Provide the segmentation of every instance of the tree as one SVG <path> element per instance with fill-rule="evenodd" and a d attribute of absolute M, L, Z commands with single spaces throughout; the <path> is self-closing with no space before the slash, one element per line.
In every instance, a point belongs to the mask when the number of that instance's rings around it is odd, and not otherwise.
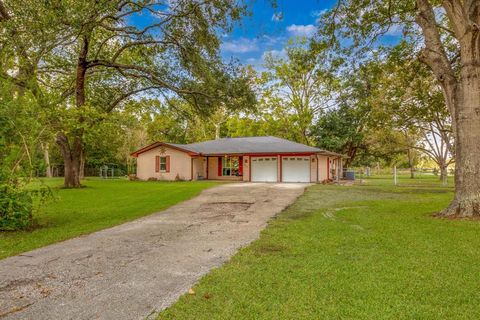
<path fill-rule="evenodd" d="M 311 134 L 310 130 L 315 118 L 325 109 L 328 107 L 328 94 L 327 85 L 332 79 L 328 66 L 322 64 L 322 56 L 320 52 L 314 54 L 305 47 L 305 40 L 301 40 L 294 42 L 284 48 L 285 52 L 285 58 L 271 53 L 266 55 L 265 64 L 268 70 L 262 75 L 263 85 L 262 95 L 266 103 L 280 105 L 283 109 L 284 115 L 289 114 L 296 130 L 296 141 L 308 144 L 312 144 Z"/>
<path fill-rule="evenodd" d="M 382 72 L 379 76 L 372 95 L 376 101 L 374 113 L 379 125 L 395 128 L 404 134 L 406 147 L 410 155 L 413 148 L 425 154 L 436 163 L 440 170 L 440 178 L 446 185 L 448 167 L 454 160 L 454 144 L 450 118 L 441 89 L 436 82 L 430 70 L 415 58 L 408 56 L 412 49 L 408 43 L 403 42 L 391 51 L 383 62 L 378 62 Z"/>
<path fill-rule="evenodd" d="M 11 230 L 26 229 L 32 226 L 34 221 L 33 215 L 48 197 L 49 189 L 43 186 L 34 191 L 29 184 L 32 180 L 37 162 L 37 146 L 44 129 L 35 119 L 39 111 L 33 97 L 29 93 L 12 95 L 13 88 L 11 83 L 0 79 L 0 230 Z"/>
<path fill-rule="evenodd" d="M 52 105 L 52 122 L 57 132 L 56 141 L 64 158 L 65 172 L 65 187 L 79 187 L 86 130 L 98 124 L 111 112 L 136 95 L 156 93 L 165 97 L 175 95 L 191 103 L 198 112 L 204 112 L 219 101 L 225 101 L 231 107 L 248 104 L 253 98 L 246 79 L 241 79 L 235 64 L 225 65 L 218 57 L 219 41 L 217 35 L 219 28 L 228 29 L 232 21 L 238 19 L 245 9 L 238 2 L 209 0 L 201 2 L 185 1 L 106 1 L 93 0 L 76 2 L 45 2 L 37 6 L 44 16 L 11 2 L 1 3 L 2 21 L 11 34 L 20 29 L 29 36 L 25 30 L 30 30 L 29 21 L 34 17 L 45 23 L 39 30 L 44 31 L 56 29 L 57 38 L 45 49 L 48 53 L 30 64 L 31 69 L 25 82 L 9 76 L 7 71 L 2 73 L 4 77 L 41 97 L 42 91 L 48 91 L 52 88 L 63 88 L 62 93 L 57 95 L 67 98 L 66 103 Z M 147 16 L 148 25 L 135 26 L 128 22 L 140 15 Z M 26 51 L 12 44 L 20 57 Z M 60 21 L 50 27 L 47 22 Z M 63 18 L 57 20 L 51 19 L 52 15 Z"/>
<path fill-rule="evenodd" d="M 446 104 L 452 118 L 452 125 L 455 138 L 455 154 L 456 158 L 455 177 L 455 197 L 451 204 L 441 214 L 445 216 L 458 216 L 463 217 L 480 216 L 480 137 L 480 115 L 478 103 L 480 99 L 480 41 L 480 2 L 467 0 L 445 0 L 441 1 L 425 0 L 395 1 L 383 0 L 339 0 L 334 9 L 323 17 L 320 32 L 325 36 L 323 40 L 336 50 L 344 45 L 340 42 L 347 37 L 351 37 L 348 53 L 365 53 L 382 36 L 396 27 L 402 28 L 404 37 L 417 42 L 422 49 L 418 52 L 420 58 L 432 71 L 442 89 Z M 416 33 L 415 25 L 420 28 L 421 34 Z"/>
<path fill-rule="evenodd" d="M 326 110 L 324 114 L 320 116 L 315 126 L 315 137 L 317 146 L 346 154 L 348 157 L 345 164 L 346 168 L 354 162 L 359 149 L 366 150 L 366 138 L 371 134 L 370 130 L 372 126 L 371 116 L 373 103 L 371 98 L 377 76 L 381 72 L 379 66 L 374 62 L 370 62 L 356 68 L 340 70 L 337 74 L 337 80 L 333 82 L 336 85 L 330 89 L 338 91 L 334 96 L 334 100 L 336 107 Z"/>
<path fill-rule="evenodd" d="M 316 144 L 319 148 L 333 151 L 347 155 L 348 157 L 345 161 L 344 166 L 349 167 L 355 161 L 358 151 L 367 149 L 365 138 L 366 131 L 365 120 L 358 111 L 354 107 L 344 104 L 336 108 L 328 111 L 318 119 L 314 127 L 314 132 Z"/>

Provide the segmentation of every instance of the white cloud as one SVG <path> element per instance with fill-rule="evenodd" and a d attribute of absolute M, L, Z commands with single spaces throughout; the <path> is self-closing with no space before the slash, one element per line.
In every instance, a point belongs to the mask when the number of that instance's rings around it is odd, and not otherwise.
<path fill-rule="evenodd" d="M 326 14 L 329 10 L 327 9 L 323 9 L 321 10 L 312 11 L 311 13 L 312 17 L 316 18 L 315 21 L 316 24 L 319 24 L 320 22 L 321 17 Z"/>
<path fill-rule="evenodd" d="M 282 50 L 269 50 L 264 52 L 262 56 L 262 60 L 265 61 L 266 57 L 270 55 L 277 59 L 285 58 L 287 54 L 285 49 L 280 49 Z"/>
<path fill-rule="evenodd" d="M 227 41 L 222 44 L 222 50 L 226 52 L 240 53 L 244 53 L 257 51 L 259 50 L 257 40 L 255 39 L 241 38 L 230 41 Z"/>
<path fill-rule="evenodd" d="M 306 25 L 300 25 L 292 24 L 286 28 L 289 33 L 294 36 L 307 37 L 312 37 L 315 33 L 317 29 L 317 27 L 312 24 Z"/>
<path fill-rule="evenodd" d="M 270 36 L 265 34 L 261 36 L 261 37 L 259 40 L 263 46 L 276 46 L 280 44 L 283 45 L 283 44 L 287 39 L 283 36 Z"/>
<path fill-rule="evenodd" d="M 401 36 L 403 33 L 404 26 L 400 24 L 394 24 L 390 26 L 388 30 L 385 34 L 391 36 Z"/>
<path fill-rule="evenodd" d="M 328 13 L 329 9 L 324 9 L 320 10 L 316 10 L 311 12 L 311 15 L 314 17 L 318 17 L 324 15 L 327 11 Z"/>
<path fill-rule="evenodd" d="M 283 12 L 277 12 L 272 15 L 271 20 L 275 22 L 279 22 L 283 21 Z"/>

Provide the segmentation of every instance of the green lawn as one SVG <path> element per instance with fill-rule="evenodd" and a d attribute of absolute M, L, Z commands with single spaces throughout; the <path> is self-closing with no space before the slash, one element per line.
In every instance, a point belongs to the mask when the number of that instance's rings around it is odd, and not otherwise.
<path fill-rule="evenodd" d="M 55 202 L 49 203 L 44 211 L 37 216 L 40 227 L 31 232 L 0 232 L 0 259 L 23 252 L 77 236 L 89 233 L 116 225 L 159 211 L 177 203 L 193 197 L 206 188 L 217 185 L 213 182 L 150 182 L 128 181 L 123 179 L 113 180 L 104 180 L 93 178 L 81 182 L 87 187 L 80 189 L 61 189 L 62 180 L 58 179 L 45 180 L 47 184 L 51 186 L 57 198 Z"/>
<path fill-rule="evenodd" d="M 433 218 L 432 214 L 445 207 L 452 198 L 452 187 L 441 187 L 435 176 L 413 181 L 402 176 L 399 187 L 393 187 L 391 179 L 373 178 L 359 186 L 332 186 L 317 185 L 310 187 L 298 201 L 272 221 L 253 244 L 243 249 L 224 266 L 209 273 L 194 287 L 195 295 L 185 295 L 174 305 L 160 314 L 159 319 L 480 319 L 480 221 L 458 221 Z"/>

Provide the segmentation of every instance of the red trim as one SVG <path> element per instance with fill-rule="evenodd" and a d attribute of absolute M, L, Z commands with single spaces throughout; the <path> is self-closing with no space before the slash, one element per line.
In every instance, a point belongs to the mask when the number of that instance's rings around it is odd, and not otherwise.
<path fill-rule="evenodd" d="M 310 156 L 316 154 L 314 153 L 252 153 L 248 154 L 244 154 L 253 157 L 266 157 L 283 156 Z"/>
<path fill-rule="evenodd" d="M 228 153 L 212 154 L 208 154 L 208 156 L 216 156 L 214 157 L 223 156 L 227 156 L 236 157 L 242 156 L 263 157 L 273 157 L 278 155 L 289 156 L 308 156 L 318 154 L 316 153 L 280 153 L 276 152 L 274 153 Z"/>
<path fill-rule="evenodd" d="M 160 156 L 155 156 L 155 172 L 159 172 L 160 170 Z"/>
<path fill-rule="evenodd" d="M 166 157 L 165 155 L 166 161 L 166 171 L 164 172 L 169 173 L 170 171 L 170 157 L 168 154 Z"/>
<path fill-rule="evenodd" d="M 319 180 L 319 159 L 317 154 L 316 156 L 316 181 L 318 184 Z"/>
<path fill-rule="evenodd" d="M 243 176 L 243 156 L 239 156 L 239 161 L 238 159 L 239 163 L 238 161 L 239 165 L 239 176 Z"/>
<path fill-rule="evenodd" d="M 222 157 L 218 157 L 218 165 L 217 163 L 218 170 L 217 174 L 220 178 L 222 175 Z"/>
<path fill-rule="evenodd" d="M 160 146 L 162 146 L 184 152 L 190 155 L 190 156 L 199 155 L 199 154 L 186 149 L 185 149 L 162 142 L 156 142 L 152 144 L 151 144 L 136 151 L 130 154 L 131 156 L 136 157 L 140 154 L 156 148 Z"/>

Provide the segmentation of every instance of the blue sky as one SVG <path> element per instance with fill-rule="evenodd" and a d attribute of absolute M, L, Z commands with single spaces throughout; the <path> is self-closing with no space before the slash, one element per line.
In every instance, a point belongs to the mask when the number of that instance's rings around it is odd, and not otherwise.
<path fill-rule="evenodd" d="M 269 0 L 253 0 L 248 3 L 250 3 L 251 17 L 244 17 L 240 23 L 236 25 L 232 33 L 228 34 L 222 35 L 222 39 L 223 43 L 221 48 L 222 56 L 227 60 L 233 57 L 238 59 L 244 64 L 249 64 L 254 65 L 257 69 L 261 69 L 263 55 L 270 50 L 279 54 L 287 41 L 292 37 L 303 36 L 310 37 L 317 29 L 316 21 L 319 13 L 332 7 L 336 1 L 334 0 L 277 0 L 278 7 L 274 8 Z"/>
<path fill-rule="evenodd" d="M 279 55 L 289 39 L 296 37 L 311 37 L 316 31 L 318 27 L 316 21 L 320 13 L 332 8 L 337 0 L 276 0 L 277 6 L 272 6 L 272 0 L 246 0 L 251 15 L 243 17 L 241 21 L 236 23 L 232 32 L 219 35 L 222 41 L 221 54 L 226 61 L 236 57 L 244 65 L 251 64 L 258 70 L 263 69 L 263 57 L 266 52 L 272 52 Z M 138 27 L 144 27 L 152 23 L 153 17 L 143 14 L 139 14 L 130 18 L 131 22 Z M 395 28 L 381 39 L 381 44 L 394 44 L 398 42 L 401 29 Z"/>
<path fill-rule="evenodd" d="M 224 59 L 228 60 L 232 57 L 239 59 L 242 64 L 252 64 L 256 69 L 261 70 L 263 63 L 263 56 L 266 52 L 273 51 L 273 53 L 281 55 L 281 51 L 288 40 L 294 37 L 310 37 L 315 33 L 318 28 L 316 21 L 320 13 L 332 8 L 335 4 L 337 0 L 277 0 L 278 7 L 273 7 L 270 0 L 246 0 L 250 5 L 252 16 L 242 18 L 241 23 L 236 25 L 232 33 L 222 36 L 223 43 L 221 49 L 221 54 Z M 380 38 L 378 45 L 396 45 L 401 37 L 402 29 L 397 26 L 393 26 L 385 35 Z"/>

